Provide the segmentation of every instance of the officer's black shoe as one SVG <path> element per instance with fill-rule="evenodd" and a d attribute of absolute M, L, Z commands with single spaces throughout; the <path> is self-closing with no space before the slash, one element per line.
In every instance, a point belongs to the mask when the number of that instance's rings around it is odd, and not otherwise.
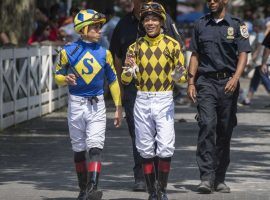
<path fill-rule="evenodd" d="M 222 193 L 230 193 L 230 187 L 229 187 L 223 182 L 216 182 L 214 187 L 215 191 Z"/>
<path fill-rule="evenodd" d="M 168 200 L 167 194 L 166 191 L 159 191 L 158 194 L 158 200 Z"/>
<path fill-rule="evenodd" d="M 133 187 L 133 191 L 146 191 L 146 186 L 144 181 L 142 180 L 135 180 L 134 186 Z"/>
<path fill-rule="evenodd" d="M 78 197 L 77 196 L 77 200 L 85 200 L 86 196 L 85 190 L 81 190 Z"/>
<path fill-rule="evenodd" d="M 150 192 L 148 200 L 158 200 L 158 197 L 156 192 L 155 191 L 151 193 Z"/>
<path fill-rule="evenodd" d="M 212 186 L 210 182 L 208 181 L 201 181 L 201 183 L 199 185 L 197 189 L 199 193 L 206 194 L 208 194 L 212 193 L 213 189 L 212 191 Z"/>

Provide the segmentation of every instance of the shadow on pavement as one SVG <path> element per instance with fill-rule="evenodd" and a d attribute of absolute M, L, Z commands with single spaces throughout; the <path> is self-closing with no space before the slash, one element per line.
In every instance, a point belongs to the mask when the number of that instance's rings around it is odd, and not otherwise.
<path fill-rule="evenodd" d="M 1 173 L 0 180 L 0 187 L 11 182 L 16 182 L 22 184 L 31 184 L 37 190 L 48 190 L 55 191 L 60 190 L 78 192 L 77 181 L 73 161 L 73 154 L 71 148 L 68 132 L 66 118 L 64 117 L 52 117 L 48 116 L 30 121 L 4 131 L 0 135 L 0 169 Z M 228 171 L 227 180 L 231 183 L 240 183 L 239 189 L 242 183 L 250 179 L 261 182 L 269 183 L 270 165 L 269 158 L 270 141 L 269 143 L 270 133 L 259 131 L 264 126 L 259 126 L 251 124 L 240 124 L 234 131 L 231 148 L 231 164 Z M 126 123 L 119 129 L 113 128 L 113 119 L 108 119 L 105 147 L 103 151 L 103 163 L 100 184 L 101 190 L 115 190 L 116 194 L 119 189 L 126 192 L 131 192 L 133 184 L 133 162 L 131 142 Z M 196 122 L 188 122 L 186 123 L 175 123 L 176 136 L 175 153 L 173 158 L 169 183 L 173 187 L 169 187 L 169 193 L 180 193 L 195 192 L 196 188 L 199 183 L 199 174 L 195 158 L 198 127 Z M 70 200 L 74 198 L 49 198 L 43 197 L 43 200 Z M 141 198 L 115 198 L 110 200 L 133 200 Z M 253 182 L 242 190 L 249 190 L 253 187 L 257 189 Z M 195 113 L 195 107 L 188 112 Z"/>
<path fill-rule="evenodd" d="M 141 198 L 118 198 L 114 199 L 110 198 L 107 200 L 141 200 Z"/>
<path fill-rule="evenodd" d="M 74 198 L 64 197 L 60 197 L 62 198 L 42 198 L 42 200 L 74 200 Z"/>

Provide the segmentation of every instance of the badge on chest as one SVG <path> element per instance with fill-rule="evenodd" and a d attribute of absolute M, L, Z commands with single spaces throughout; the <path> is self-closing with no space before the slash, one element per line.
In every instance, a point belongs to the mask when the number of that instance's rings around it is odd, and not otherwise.
<path fill-rule="evenodd" d="M 232 40 L 235 38 L 234 35 L 234 28 L 232 27 L 228 27 L 227 32 L 227 39 Z"/>

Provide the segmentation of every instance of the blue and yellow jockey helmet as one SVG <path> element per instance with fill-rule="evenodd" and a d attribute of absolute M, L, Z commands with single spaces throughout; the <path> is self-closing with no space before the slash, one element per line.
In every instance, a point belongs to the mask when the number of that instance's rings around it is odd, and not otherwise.
<path fill-rule="evenodd" d="M 147 15 L 154 14 L 160 16 L 165 22 L 166 20 L 166 12 L 164 8 L 161 4 L 154 2 L 150 2 L 142 4 L 140 12 L 140 17 L 142 21 Z"/>
<path fill-rule="evenodd" d="M 106 21 L 105 15 L 101 13 L 95 12 L 97 11 L 90 9 L 86 9 L 88 10 L 82 10 L 75 16 L 74 21 L 74 25 L 75 31 L 79 33 L 82 28 L 86 26 L 98 23 L 104 24 Z"/>

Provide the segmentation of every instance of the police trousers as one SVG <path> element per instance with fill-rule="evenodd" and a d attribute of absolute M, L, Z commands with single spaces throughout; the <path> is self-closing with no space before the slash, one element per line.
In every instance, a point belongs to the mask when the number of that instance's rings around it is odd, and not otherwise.
<path fill-rule="evenodd" d="M 196 157 L 198 166 L 200 171 L 200 176 L 201 180 L 206 180 L 211 182 L 216 181 L 223 182 L 225 179 L 225 175 L 230 162 L 230 142 L 233 130 L 233 129 L 237 124 L 236 111 L 237 113 L 237 101 L 239 93 L 239 82 L 237 88 L 234 93 L 225 94 L 224 90 L 229 78 L 219 79 L 207 77 L 207 75 L 200 75 L 196 82 L 197 95 L 198 107 L 197 105 L 198 115 L 197 119 L 200 130 L 198 136 Z"/>

